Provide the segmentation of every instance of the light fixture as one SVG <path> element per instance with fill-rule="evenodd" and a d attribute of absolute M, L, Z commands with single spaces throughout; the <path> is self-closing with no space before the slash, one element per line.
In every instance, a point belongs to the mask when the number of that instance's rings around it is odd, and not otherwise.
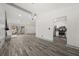
<path fill-rule="evenodd" d="M 20 13 L 18 16 L 22 16 Z"/>
<path fill-rule="evenodd" d="M 32 16 L 32 20 L 36 19 L 36 14 L 35 12 Z"/>

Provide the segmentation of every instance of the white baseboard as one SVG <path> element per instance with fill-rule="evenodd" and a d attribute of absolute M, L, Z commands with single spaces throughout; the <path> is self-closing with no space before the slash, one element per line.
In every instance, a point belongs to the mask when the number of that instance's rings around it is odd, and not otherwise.
<path fill-rule="evenodd" d="M 79 50 L 79 47 L 74 46 L 69 44 L 67 44 L 66 47 L 74 48 L 75 49 Z"/>
<path fill-rule="evenodd" d="M 35 35 L 35 33 L 25 33 L 28 35 Z"/>

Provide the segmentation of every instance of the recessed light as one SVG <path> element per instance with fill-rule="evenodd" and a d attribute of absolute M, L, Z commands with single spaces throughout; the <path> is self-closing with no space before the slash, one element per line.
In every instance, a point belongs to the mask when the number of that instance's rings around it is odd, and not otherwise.
<path fill-rule="evenodd" d="M 20 13 L 18 16 L 22 16 Z"/>

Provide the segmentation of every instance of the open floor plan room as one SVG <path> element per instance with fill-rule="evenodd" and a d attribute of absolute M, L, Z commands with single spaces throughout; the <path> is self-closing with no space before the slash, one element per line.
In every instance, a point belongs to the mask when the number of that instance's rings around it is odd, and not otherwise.
<path fill-rule="evenodd" d="M 79 23 L 79 3 L 0 3 L 0 56 L 79 56 L 79 25 L 78 27 Z"/>

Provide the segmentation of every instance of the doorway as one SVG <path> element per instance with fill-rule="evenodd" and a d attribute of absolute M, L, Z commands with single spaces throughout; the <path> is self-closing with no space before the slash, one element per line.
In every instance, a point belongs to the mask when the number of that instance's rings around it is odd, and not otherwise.
<path fill-rule="evenodd" d="M 55 19 L 54 20 L 54 25 L 53 29 L 54 27 L 53 33 L 53 37 L 54 41 L 53 42 L 58 45 L 63 46 L 67 44 L 67 38 L 66 34 L 67 30 L 66 21 L 67 23 L 67 17 L 65 16 L 61 16 L 63 17 L 59 17 Z"/>

